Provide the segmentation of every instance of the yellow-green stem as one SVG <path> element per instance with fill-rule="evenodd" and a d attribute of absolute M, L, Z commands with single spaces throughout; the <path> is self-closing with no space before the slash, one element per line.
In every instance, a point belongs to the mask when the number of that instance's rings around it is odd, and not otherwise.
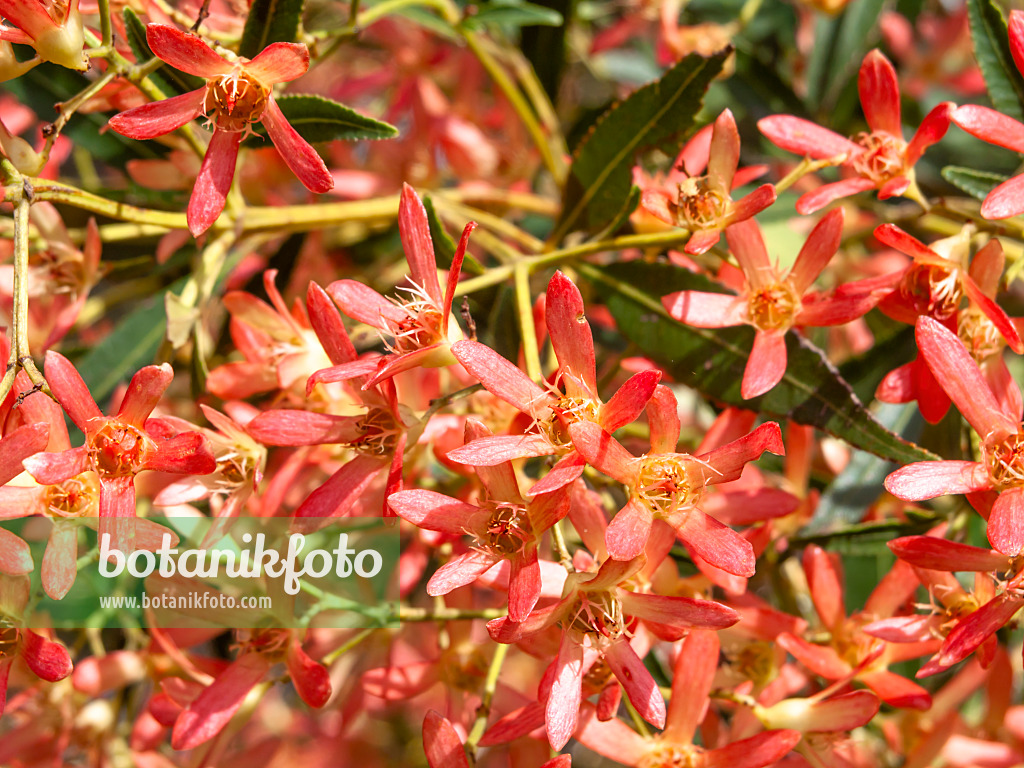
<path fill-rule="evenodd" d="M 543 378 L 533 314 L 533 305 L 529 281 L 530 273 L 528 263 L 521 261 L 513 265 L 513 270 L 517 309 L 527 376 L 538 383 L 542 382 Z"/>
<path fill-rule="evenodd" d="M 485 681 L 481 702 L 477 710 L 474 722 L 466 741 L 465 750 L 470 757 L 475 760 L 478 743 L 485 731 L 500 672 L 509 649 L 509 645 L 498 643 L 496 647 Z"/>

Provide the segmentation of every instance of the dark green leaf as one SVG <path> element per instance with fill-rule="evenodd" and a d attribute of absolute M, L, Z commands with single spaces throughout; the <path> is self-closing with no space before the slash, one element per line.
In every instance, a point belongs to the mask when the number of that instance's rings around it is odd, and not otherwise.
<path fill-rule="evenodd" d="M 599 240 L 610 238 L 624 226 L 632 214 L 637 208 L 643 191 L 639 187 L 632 185 L 630 189 L 630 193 L 621 210 L 612 218 L 604 229 L 596 235 L 594 239 Z"/>
<path fill-rule="evenodd" d="M 963 167 L 947 166 L 942 169 L 941 174 L 944 179 L 962 191 L 979 200 L 983 200 L 994 188 L 1008 179 L 1008 177 L 998 174 Z"/>
<path fill-rule="evenodd" d="M 842 14 L 836 17 L 820 16 L 815 29 L 815 43 L 808 65 L 808 97 L 812 105 L 821 113 L 826 113 L 838 102 L 843 90 L 856 76 L 865 54 L 878 38 L 878 20 L 891 0 L 860 0 L 848 4 Z"/>
<path fill-rule="evenodd" d="M 816 534 L 840 529 L 861 522 L 868 508 L 881 494 L 885 477 L 900 467 L 895 464 L 863 451 L 855 451 L 850 461 L 821 497 L 813 516 L 803 533 Z M 916 403 L 898 405 L 881 403 L 875 412 L 879 422 L 895 433 L 914 439 L 919 435 L 923 421 Z"/>
<path fill-rule="evenodd" d="M 472 29 L 481 27 L 487 24 L 498 24 L 516 27 L 533 26 L 537 25 L 548 26 L 560 26 L 564 22 L 561 14 L 550 8 L 526 2 L 506 2 L 494 1 L 481 6 L 476 14 L 468 17 L 462 22 L 463 26 Z"/>
<path fill-rule="evenodd" d="M 178 95 L 196 90 L 203 87 L 206 82 L 202 79 L 177 70 L 169 66 L 164 66 L 149 75 L 150 80 L 164 93 L 168 96 Z M 154 54 L 148 44 L 146 33 L 146 26 L 131 8 L 124 8 L 123 17 L 127 40 L 138 63 L 142 63 L 152 58 Z"/>
<path fill-rule="evenodd" d="M 624 101 L 613 106 L 597 123 L 575 152 L 564 194 L 562 216 L 556 228 L 555 241 L 576 228 L 592 231 L 604 228 L 622 210 L 631 193 L 631 170 L 639 151 L 658 146 L 674 155 L 677 148 L 668 145 L 690 129 L 700 108 L 704 94 L 712 80 L 721 70 L 731 50 L 726 49 L 710 57 L 693 54 L 683 59 L 658 80 L 639 89 Z"/>
<path fill-rule="evenodd" d="M 339 103 L 323 97 L 311 95 L 288 95 L 275 99 L 288 121 L 305 140 L 311 143 L 324 142 L 335 140 L 385 139 L 397 136 L 399 131 L 393 126 L 361 114 Z M 264 144 L 258 138 L 252 137 L 247 141 L 246 146 L 260 146 Z M 266 132 L 262 125 L 255 125 L 256 135 L 266 137 Z"/>
<path fill-rule="evenodd" d="M 252 0 L 239 48 L 239 54 L 248 58 L 253 58 L 267 46 L 276 42 L 295 42 L 303 7 L 303 0 Z"/>
<path fill-rule="evenodd" d="M 662 365 L 678 381 L 697 390 L 717 402 L 755 410 L 769 418 L 788 419 L 817 428 L 842 439 L 853 446 L 892 461 L 904 463 L 938 458 L 890 431 L 871 415 L 821 351 L 796 334 L 787 334 L 788 370 L 779 384 L 762 397 L 744 401 L 739 389 L 753 340 L 753 329 L 747 326 L 714 330 L 687 327 L 670 318 L 661 303 L 661 296 L 680 290 L 722 291 L 708 279 L 671 265 L 630 262 L 599 268 L 583 264 L 578 267 L 581 273 L 595 281 L 622 333 L 652 359 Z"/>
<path fill-rule="evenodd" d="M 165 335 L 166 319 L 164 291 L 143 301 L 117 324 L 113 331 L 79 360 L 76 366 L 96 401 L 101 404 L 108 398 L 118 384 L 126 380 L 140 368 L 151 363 Z M 179 294 L 185 283 L 185 277 L 177 281 L 167 290 Z"/>
<path fill-rule="evenodd" d="M 1007 22 L 1000 7 L 992 0 L 968 0 L 969 23 L 976 58 L 983 75 L 991 101 L 995 109 L 1018 120 L 1024 119 L 1024 80 L 1013 59 L 1009 45 Z"/>

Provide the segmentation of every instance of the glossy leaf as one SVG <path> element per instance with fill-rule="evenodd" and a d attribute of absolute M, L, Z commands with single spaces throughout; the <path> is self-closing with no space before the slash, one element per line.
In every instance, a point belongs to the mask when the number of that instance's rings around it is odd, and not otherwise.
<path fill-rule="evenodd" d="M 466 18 L 462 23 L 464 27 L 472 29 L 481 27 L 487 24 L 498 24 L 513 27 L 520 27 L 541 25 L 546 26 L 561 26 L 564 21 L 562 15 L 553 9 L 527 2 L 521 2 L 517 0 L 492 0 L 492 2 L 481 5 L 475 14 Z"/>
<path fill-rule="evenodd" d="M 603 228 L 623 210 L 631 194 L 631 171 L 638 152 L 657 146 L 674 155 L 677 150 L 675 140 L 690 130 L 701 107 L 704 93 L 714 77 L 719 74 L 731 49 L 725 49 L 708 58 L 694 54 L 683 59 L 658 80 L 639 89 L 626 99 L 612 106 L 601 118 L 575 152 L 563 198 L 563 211 L 553 237 L 556 241 L 569 232 L 579 229 L 593 231 Z"/>
<path fill-rule="evenodd" d="M 337 140 L 375 140 L 392 138 L 398 135 L 398 129 L 389 124 L 364 115 L 335 101 L 315 95 L 288 95 L 275 99 L 288 121 L 307 142 L 313 143 Z M 263 140 L 253 137 L 246 142 L 247 146 L 260 146 L 266 143 L 266 132 L 262 125 L 256 125 L 255 131 Z"/>
<path fill-rule="evenodd" d="M 599 268 L 582 264 L 579 270 L 596 284 L 623 334 L 638 346 L 643 353 L 664 366 L 675 379 L 720 403 L 752 409 L 771 419 L 788 419 L 818 428 L 872 454 L 900 463 L 937 458 L 933 455 L 888 430 L 872 416 L 820 350 L 794 333 L 786 334 L 788 369 L 781 382 L 766 394 L 747 401 L 740 396 L 740 384 L 753 341 L 753 329 L 747 326 L 714 330 L 693 328 L 674 321 L 662 307 L 661 296 L 680 290 L 723 291 L 719 286 L 706 278 L 671 265 L 634 262 Z"/>
<path fill-rule="evenodd" d="M 1008 25 L 1002 10 L 994 0 L 968 0 L 967 4 L 971 36 L 977 61 L 983 75 L 992 104 L 997 111 L 1019 120 L 1024 119 L 1024 79 L 1013 61 L 1008 39 Z"/>
<path fill-rule="evenodd" d="M 303 0 L 252 0 L 238 52 L 242 56 L 252 59 L 273 42 L 295 42 L 303 7 Z"/>

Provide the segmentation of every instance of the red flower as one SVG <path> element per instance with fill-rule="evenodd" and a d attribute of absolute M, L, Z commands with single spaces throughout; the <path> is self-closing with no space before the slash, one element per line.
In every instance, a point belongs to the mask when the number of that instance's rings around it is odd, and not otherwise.
<path fill-rule="evenodd" d="M 188 93 L 138 107 L 110 118 L 110 124 L 117 132 L 134 139 L 150 139 L 170 132 L 203 114 L 213 126 L 213 134 L 190 200 L 187 213 L 189 228 L 195 237 L 206 231 L 220 215 L 232 182 L 240 143 L 255 122 L 262 122 L 285 162 L 308 189 L 322 194 L 334 186 L 333 178 L 318 154 L 289 124 L 274 99 L 271 86 L 301 77 L 309 67 L 309 55 L 305 45 L 279 42 L 271 44 L 252 60 L 240 58 L 234 63 L 224 59 L 197 36 L 164 25 L 150 24 L 147 28 L 147 40 L 155 55 L 177 69 L 208 80 L 204 87 Z"/>
<path fill-rule="evenodd" d="M 547 474 L 530 490 L 530 494 L 549 492 L 577 480 L 587 463 L 572 445 L 568 430 L 573 423 L 587 421 L 597 423 L 606 431 L 613 432 L 636 419 L 651 396 L 661 376 L 660 371 L 648 370 L 636 374 L 626 381 L 609 401 L 601 402 L 597 389 L 595 348 L 590 326 L 585 317 L 583 299 L 577 287 L 559 270 L 550 280 L 546 298 L 546 325 L 559 368 L 557 377 L 566 393 L 542 389 L 517 367 L 483 344 L 466 340 L 453 344 L 452 350 L 459 362 L 493 394 L 514 406 L 532 421 L 526 434 L 500 435 L 481 438 L 450 452 L 447 457 L 454 462 L 479 466 L 492 466 L 515 459 L 556 454 L 560 458 Z"/>
<path fill-rule="evenodd" d="M 952 120 L 962 129 L 986 142 L 1018 152 L 1024 152 L 1024 124 L 993 109 L 977 105 L 966 105 L 954 110 Z M 1019 174 L 1000 184 L 987 195 L 981 208 L 982 216 L 989 219 L 1002 219 L 1012 217 L 1024 212 L 1024 174 Z M 1018 70 L 1024 74 L 1024 11 L 1016 10 L 1010 12 L 1008 27 L 1009 47 Z"/>
<path fill-rule="evenodd" d="M 466 503 L 433 491 L 419 489 L 396 492 L 388 498 L 388 504 L 402 518 L 422 528 L 458 536 L 467 532 L 476 538 L 475 546 L 465 553 L 450 560 L 434 573 L 427 585 L 427 592 L 434 597 L 470 583 L 497 563 L 507 559 L 510 565 L 509 588 L 509 616 L 512 621 L 523 622 L 533 609 L 541 593 L 541 569 L 537 558 L 541 534 L 568 513 L 570 499 L 567 489 L 534 495 L 527 501 L 522 497 L 511 461 L 493 467 L 479 466 L 476 471 L 487 491 L 487 498 L 478 504 Z M 466 427 L 466 441 L 490 434 L 482 424 L 469 420 Z"/>
<path fill-rule="evenodd" d="M 442 295 L 426 210 L 413 188 L 404 184 L 399 211 L 399 227 L 403 248 L 410 267 L 409 288 L 398 288 L 407 293 L 409 298 L 387 299 L 363 283 L 353 280 L 339 280 L 328 286 L 327 291 L 343 313 L 392 337 L 390 342 L 384 341 L 390 352 L 367 369 L 366 360 L 318 372 L 313 383 L 339 381 L 358 375 L 373 374 L 363 387 L 370 387 L 398 373 L 417 367 L 444 367 L 456 362 L 451 351 L 451 342 L 462 337 L 458 325 L 451 322 L 451 309 L 469 237 L 476 224 L 466 224 L 449 272 L 445 290 Z"/>
<path fill-rule="evenodd" d="M 702 254 L 718 242 L 722 230 L 732 224 L 749 219 L 772 204 L 777 197 L 772 184 L 764 184 L 738 201 L 732 201 L 731 190 L 735 185 L 740 152 L 740 138 L 731 110 L 725 109 L 715 122 L 708 148 L 701 160 L 677 167 L 681 174 L 668 176 L 665 185 L 675 181 L 677 188 L 674 196 L 657 187 L 646 188 L 640 201 L 643 208 L 659 219 L 671 225 L 688 228 L 692 234 L 684 249 L 689 254 Z M 680 162 L 696 159 L 684 157 L 693 140 L 680 153 Z M 707 175 L 698 177 L 692 174 L 700 171 L 706 165 Z M 749 179 L 751 174 L 745 173 L 742 178 Z"/>
<path fill-rule="evenodd" d="M 982 461 L 930 461 L 913 463 L 889 475 L 885 482 L 886 489 L 899 498 L 907 500 L 928 499 L 947 494 L 969 494 L 970 499 L 987 508 L 984 491 L 998 491 L 988 518 L 988 538 L 994 548 L 1005 555 L 1016 556 L 1024 552 L 1024 431 L 1021 427 L 1021 411 L 1011 412 L 998 402 L 979 368 L 957 336 L 933 319 L 923 316 L 918 320 L 916 334 L 919 348 L 936 379 L 981 439 Z"/>
<path fill-rule="evenodd" d="M 813 213 L 837 199 L 872 189 L 878 189 L 880 199 L 903 195 L 914 183 L 913 167 L 927 147 L 939 141 L 946 134 L 955 105 L 951 102 L 943 102 L 930 111 L 908 144 L 903 138 L 899 97 L 899 85 L 895 70 L 887 58 L 877 49 L 867 53 L 861 66 L 858 81 L 860 100 L 870 131 L 858 135 L 851 140 L 807 120 L 789 115 L 770 116 L 759 121 L 758 126 L 764 135 L 780 148 L 816 159 L 841 158 L 842 166 L 851 173 L 849 177 L 804 194 L 797 202 L 797 211 L 802 214 Z"/>
<path fill-rule="evenodd" d="M 140 370 L 132 379 L 117 414 L 110 417 L 103 416 L 79 374 L 68 359 L 50 350 L 45 358 L 45 374 L 52 391 L 74 423 L 85 435 L 85 445 L 55 453 L 39 453 L 25 460 L 25 468 L 42 485 L 57 485 L 90 470 L 97 473 L 100 485 L 99 500 L 100 533 L 111 533 L 111 547 L 131 551 L 135 527 L 127 523 L 136 516 L 134 477 L 139 471 L 152 470 L 184 474 L 208 474 L 216 470 L 216 461 L 206 438 L 198 432 L 186 432 L 166 440 L 156 440 L 146 429 L 147 418 L 171 382 L 173 373 L 169 365 L 151 365 Z"/>
<path fill-rule="evenodd" d="M 0 16 L 14 24 L 16 28 L 0 27 L 0 40 L 33 46 L 42 61 L 49 61 L 74 70 L 85 71 L 90 61 L 83 50 L 84 42 L 83 29 L 79 8 L 79 0 L 0 0 Z"/>
<path fill-rule="evenodd" d="M 737 480 L 747 462 L 757 459 L 765 450 L 778 454 L 784 453 L 779 426 L 773 422 L 765 424 L 746 436 L 707 453 L 695 456 L 675 452 L 680 428 L 675 397 L 668 388 L 660 387 L 648 406 L 651 429 L 652 452 L 642 457 L 634 457 L 613 437 L 593 422 L 581 422 L 570 427 L 573 443 L 588 462 L 605 474 L 629 487 L 630 493 L 627 503 L 614 517 L 606 532 L 605 543 L 610 556 L 620 560 L 631 560 L 643 552 L 655 520 L 663 520 L 671 526 L 684 545 L 706 562 L 731 574 L 748 577 L 755 573 L 755 558 L 751 544 L 728 527 L 702 512 L 701 503 L 707 486 Z"/>
<path fill-rule="evenodd" d="M 855 283 L 827 296 L 808 292 L 814 281 L 838 249 L 843 225 L 843 210 L 837 209 L 825 216 L 811 232 L 791 269 L 785 274 L 770 261 L 760 228 L 754 220 L 743 221 L 728 228 L 725 233 L 732 252 L 743 270 L 745 290 L 739 295 L 693 291 L 680 291 L 663 297 L 662 302 L 672 317 L 688 325 L 705 328 L 715 328 L 746 324 L 753 325 L 757 332 L 745 370 L 741 388 L 741 395 L 748 400 L 770 391 L 784 376 L 787 365 L 785 334 L 793 326 L 823 326 L 844 324 L 868 312 L 879 299 L 874 291 L 858 289 Z"/>

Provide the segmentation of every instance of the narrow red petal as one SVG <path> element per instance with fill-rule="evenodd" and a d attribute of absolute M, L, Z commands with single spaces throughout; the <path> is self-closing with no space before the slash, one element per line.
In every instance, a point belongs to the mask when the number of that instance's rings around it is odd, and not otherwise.
<path fill-rule="evenodd" d="M 839 248 L 842 233 L 844 218 L 843 209 L 837 208 L 821 219 L 811 232 L 800 251 L 790 273 L 790 279 L 797 294 L 803 295 L 826 266 Z"/>
<path fill-rule="evenodd" d="M 200 116 L 205 96 L 205 89 L 199 89 L 194 91 L 159 101 L 148 103 L 113 116 L 109 121 L 110 127 L 122 135 L 138 140 L 148 140 L 171 132 Z"/>
<path fill-rule="evenodd" d="M 747 319 L 747 303 L 744 298 L 728 294 L 686 290 L 663 296 L 662 302 L 669 314 L 678 321 L 695 327 L 706 328 L 715 328 L 728 327 L 743 324 Z"/>
<path fill-rule="evenodd" d="M 985 467 L 977 462 L 959 461 L 926 461 L 912 463 L 888 475 L 884 483 L 886 490 L 901 499 L 914 501 L 928 499 L 948 494 L 964 494 L 992 488 L 992 482 Z"/>
<path fill-rule="evenodd" d="M 469 768 L 469 764 L 460 738 L 450 722 L 434 710 L 429 710 L 424 720 L 423 727 L 423 741 L 426 758 L 430 768 Z"/>
<path fill-rule="evenodd" d="M 622 686 L 630 701 L 642 717 L 657 728 L 664 728 L 666 719 L 666 709 L 664 699 L 657 684 L 627 640 L 623 638 L 619 638 L 608 645 L 604 650 L 604 659 Z"/>
<path fill-rule="evenodd" d="M 777 115 L 761 119 L 758 123 L 759 130 L 774 144 L 785 150 L 817 159 L 823 159 L 857 151 L 859 146 L 834 132 L 809 121 L 789 115 Z"/>
<path fill-rule="evenodd" d="M 907 536 L 888 541 L 888 547 L 899 559 L 919 568 L 942 571 L 968 571 L 983 572 L 1007 570 L 1010 566 L 1010 558 L 1000 553 L 966 544 L 930 536 Z"/>
<path fill-rule="evenodd" d="M 709 151 L 709 159 L 707 169 L 708 182 L 711 189 L 722 194 L 728 194 L 739 163 L 740 149 L 740 138 L 734 117 L 729 109 L 725 109 L 715 121 Z"/>
<path fill-rule="evenodd" d="M 460 501 L 434 491 L 419 489 L 401 491 L 390 495 L 387 502 L 397 515 L 419 527 L 455 535 L 460 535 L 473 531 L 483 511 L 480 507 Z"/>
<path fill-rule="evenodd" d="M 324 193 L 334 188 L 334 180 L 323 160 L 313 147 L 300 136 L 287 120 L 274 98 L 270 97 L 261 119 L 270 138 L 284 161 L 303 185 L 312 192 Z"/>
<path fill-rule="evenodd" d="M 994 549 L 1010 557 L 1015 557 L 1024 552 L 1024 487 L 1014 487 L 1002 491 L 994 503 L 987 527 L 988 538 Z"/>
<path fill-rule="evenodd" d="M 452 351 L 461 364 L 493 394 L 506 401 L 525 413 L 537 415 L 546 408 L 551 399 L 550 395 L 532 381 L 517 367 L 485 345 L 473 341 L 463 340 L 452 345 Z"/>
<path fill-rule="evenodd" d="M 545 316 L 549 337 L 562 373 L 572 374 L 564 380 L 568 395 L 586 398 L 597 398 L 595 353 L 592 331 L 586 318 L 583 300 L 578 288 L 560 271 L 556 271 L 548 284 L 545 307 Z M 573 391 L 577 380 L 584 384 L 582 391 Z"/>
<path fill-rule="evenodd" d="M 545 710 L 545 718 L 549 743 L 553 750 L 561 750 L 572 736 L 576 728 L 582 696 L 583 658 L 583 647 L 563 632 L 558 655 L 555 664 L 555 674 Z"/>
<path fill-rule="evenodd" d="M 146 420 L 158 403 L 173 378 L 173 370 L 169 364 L 165 363 L 161 365 L 150 365 L 139 370 L 133 377 L 127 389 L 116 418 L 142 429 Z"/>
<path fill-rule="evenodd" d="M 620 482 L 631 486 L 635 478 L 636 457 L 631 454 L 616 440 L 598 425 L 592 422 L 579 422 L 570 426 L 570 433 L 576 450 L 594 467 Z"/>
<path fill-rule="evenodd" d="M 217 219 L 223 210 L 226 198 L 234 176 L 236 161 L 242 133 L 216 129 L 207 150 L 188 205 L 187 214 L 188 227 L 193 236 L 197 237 L 206 231 Z"/>
<path fill-rule="evenodd" d="M 181 31 L 174 27 L 158 24 L 148 24 L 146 33 L 148 44 L 156 56 L 176 69 L 206 79 L 212 79 L 231 72 L 234 67 L 214 51 L 198 36 Z"/>
<path fill-rule="evenodd" d="M 653 513 L 648 507 L 632 497 L 614 517 L 605 531 L 605 542 L 609 556 L 617 560 L 632 560 L 643 552 L 650 534 L 653 523 Z"/>
<path fill-rule="evenodd" d="M 613 433 L 620 428 L 635 421 L 648 403 L 654 393 L 662 374 L 659 370 L 652 369 L 639 372 L 630 377 L 600 409 L 599 422 L 606 431 Z"/>
<path fill-rule="evenodd" d="M 797 212 L 803 215 L 809 215 L 816 212 L 836 200 L 876 188 L 876 183 L 870 179 L 859 177 L 855 177 L 823 185 L 802 195 L 798 200 L 796 206 Z"/>
<path fill-rule="evenodd" d="M 981 213 L 984 218 L 991 219 L 1003 219 L 1012 217 L 1024 212 L 1024 174 L 1011 178 L 998 186 L 988 194 L 981 208 Z"/>
<path fill-rule="evenodd" d="M 878 49 L 874 49 L 865 56 L 859 72 L 858 85 L 860 100 L 868 124 L 872 131 L 881 131 L 902 138 L 902 130 L 900 112 L 899 86 L 895 70 L 889 61 Z"/>
<path fill-rule="evenodd" d="M 435 255 L 425 208 L 413 188 L 407 184 L 403 184 L 399 213 L 399 228 L 404 251 L 410 267 L 410 274 L 413 281 L 427 292 L 438 309 L 444 304 L 438 280 Z"/>
<path fill-rule="evenodd" d="M 254 76 L 264 84 L 268 85 L 295 80 L 305 74 L 309 66 L 309 52 L 305 45 L 285 42 L 276 42 L 266 47 L 254 58 L 242 67 L 245 72 Z"/>
<path fill-rule="evenodd" d="M 965 131 L 982 140 L 1020 153 L 1024 151 L 1024 124 L 993 109 L 977 105 L 966 105 L 957 108 L 952 115 L 952 121 Z"/>
<path fill-rule="evenodd" d="M 44 368 L 46 379 L 56 398 L 78 428 L 84 432 L 88 430 L 86 424 L 93 418 L 100 418 L 102 414 L 89 392 L 88 387 L 69 360 L 55 351 L 46 352 Z"/>

